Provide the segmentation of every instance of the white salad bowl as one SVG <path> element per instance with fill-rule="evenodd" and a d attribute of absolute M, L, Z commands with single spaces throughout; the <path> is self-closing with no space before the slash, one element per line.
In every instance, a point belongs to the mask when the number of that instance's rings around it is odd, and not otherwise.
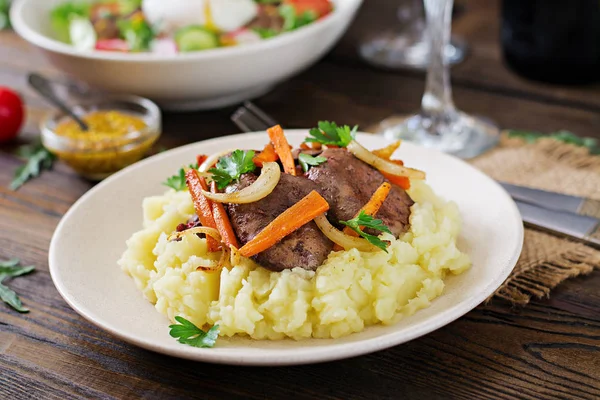
<path fill-rule="evenodd" d="M 276 84 L 309 67 L 333 47 L 346 30 L 363 0 L 334 0 L 335 10 L 321 20 L 292 32 L 257 43 L 168 56 L 146 53 L 132 54 L 92 50 L 88 51 L 78 50 L 72 46 L 54 39 L 49 16 L 51 9 L 65 0 L 17 0 L 11 8 L 11 21 L 16 32 L 26 40 L 39 48 L 55 67 L 92 86 L 110 92 L 133 94 L 153 99 L 166 109 L 184 110 L 217 108 L 236 103 L 265 93 Z"/>

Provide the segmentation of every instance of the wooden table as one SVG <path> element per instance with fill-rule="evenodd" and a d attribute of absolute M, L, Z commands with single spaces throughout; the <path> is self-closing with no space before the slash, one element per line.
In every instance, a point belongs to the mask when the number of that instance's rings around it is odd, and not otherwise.
<path fill-rule="evenodd" d="M 402 398 L 413 399 L 456 398 L 600 398 L 600 271 L 566 282 L 552 292 L 551 299 L 535 301 L 521 310 L 501 302 L 482 306 L 444 328 L 406 344 L 370 355 L 326 364 L 281 368 L 243 368 L 195 363 L 152 353 L 123 343 L 79 317 L 59 296 L 48 273 L 47 254 L 51 236 L 61 216 L 92 184 L 80 179 L 62 164 L 16 192 L 7 190 L 13 171 L 20 162 L 7 147 L 0 149 L 0 260 L 16 256 L 39 269 L 33 274 L 10 283 L 32 312 L 21 315 L 0 304 L 0 398 L 230 398 L 314 398 L 327 399 Z M 464 7 L 454 24 L 454 32 L 466 38 L 472 50 L 468 59 L 452 71 L 455 101 L 462 110 L 491 117 L 503 127 L 549 131 L 565 128 L 585 136 L 600 136 L 600 86 L 556 87 L 525 81 L 509 71 L 502 63 L 498 41 L 499 1 L 460 1 Z M 309 127 L 322 118 L 367 126 L 391 114 L 412 112 L 418 108 L 423 88 L 423 74 L 412 72 L 384 72 L 367 67 L 355 54 L 358 40 L 394 24 L 395 2 L 368 0 L 350 31 L 332 53 L 308 71 L 283 84 L 256 102 L 290 127 Z M 10 32 L 0 33 L 0 84 L 22 89 L 29 108 L 30 117 L 23 138 L 30 139 L 37 134 L 35 122 L 47 106 L 24 87 L 23 71 L 34 69 L 57 75 L 33 49 Z M 232 108 L 217 111 L 165 116 L 162 144 L 169 147 L 239 131 L 228 119 Z"/>

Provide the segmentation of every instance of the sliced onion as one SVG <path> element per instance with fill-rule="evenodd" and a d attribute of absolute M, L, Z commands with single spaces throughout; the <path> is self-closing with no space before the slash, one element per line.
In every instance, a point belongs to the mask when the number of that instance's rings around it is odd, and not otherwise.
<path fill-rule="evenodd" d="M 347 235 L 330 224 L 324 214 L 322 214 L 314 219 L 315 222 L 324 235 L 328 237 L 331 241 L 347 250 L 353 248 L 355 248 L 360 251 L 367 252 L 373 252 L 381 249 L 367 241 L 366 239 Z"/>
<path fill-rule="evenodd" d="M 167 239 L 168 241 L 172 241 L 180 238 L 186 235 L 191 234 L 203 234 L 208 235 L 214 238 L 218 242 L 222 241 L 221 235 L 219 234 L 218 230 L 210 227 L 200 226 L 202 227 L 196 227 L 192 228 L 179 232 L 175 232 L 170 235 Z"/>
<path fill-rule="evenodd" d="M 425 172 L 396 164 L 375 155 L 357 142 L 353 140 L 347 146 L 348 150 L 354 154 L 357 158 L 379 170 L 386 173 L 397 176 L 403 176 L 412 179 L 417 179 L 421 180 L 426 178 Z"/>
<path fill-rule="evenodd" d="M 230 250 L 228 248 L 224 247 L 221 253 L 220 259 L 219 260 L 216 265 L 207 265 L 199 266 L 198 265 L 197 270 L 201 271 L 210 272 L 214 272 L 220 270 L 224 267 L 229 265 L 230 254 Z"/>
<path fill-rule="evenodd" d="M 220 158 L 229 154 L 233 152 L 236 149 L 231 149 L 216 153 L 210 156 L 199 166 L 198 171 L 201 172 L 206 172 L 216 164 Z"/>
<path fill-rule="evenodd" d="M 214 193 L 203 190 L 202 192 L 205 197 L 211 200 L 222 203 L 228 203 L 243 204 L 256 202 L 269 195 L 274 189 L 278 183 L 281 175 L 280 166 L 274 162 L 266 162 L 263 165 L 260 175 L 253 184 L 241 190 L 230 193 Z"/>

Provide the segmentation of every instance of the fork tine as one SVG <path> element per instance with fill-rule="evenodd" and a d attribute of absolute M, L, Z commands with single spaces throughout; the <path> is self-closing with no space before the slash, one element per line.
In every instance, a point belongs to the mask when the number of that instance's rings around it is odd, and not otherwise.
<path fill-rule="evenodd" d="M 253 103 L 250 101 L 245 101 L 243 105 L 266 124 L 270 127 L 277 125 L 278 125 L 278 122 L 268 114 Z"/>
<path fill-rule="evenodd" d="M 231 117 L 231 119 L 242 131 L 247 132 L 259 131 L 264 130 L 271 127 L 255 115 L 248 109 L 242 106 L 243 107 L 238 108 Z"/>

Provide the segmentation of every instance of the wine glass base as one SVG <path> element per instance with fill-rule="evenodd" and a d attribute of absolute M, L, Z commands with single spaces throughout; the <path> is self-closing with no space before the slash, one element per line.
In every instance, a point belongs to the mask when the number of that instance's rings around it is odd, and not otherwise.
<path fill-rule="evenodd" d="M 391 140 L 406 140 L 429 148 L 433 148 L 466 159 L 474 157 L 494 147 L 498 142 L 500 134 L 499 128 L 489 120 L 482 118 L 476 118 L 461 112 L 456 111 L 450 114 L 440 117 L 433 117 L 419 114 L 406 117 L 393 117 L 383 121 L 381 125 L 385 137 Z"/>
<path fill-rule="evenodd" d="M 403 68 L 407 69 L 426 70 L 429 62 L 430 54 L 430 45 L 427 39 L 422 34 L 400 33 L 386 33 L 382 35 L 361 44 L 359 51 L 362 58 L 366 61 L 375 66 L 390 69 L 398 69 Z M 465 41 L 456 37 L 452 37 L 450 43 L 445 47 L 444 55 L 448 64 L 453 65 L 459 63 L 464 60 L 467 52 L 467 46 Z"/>

